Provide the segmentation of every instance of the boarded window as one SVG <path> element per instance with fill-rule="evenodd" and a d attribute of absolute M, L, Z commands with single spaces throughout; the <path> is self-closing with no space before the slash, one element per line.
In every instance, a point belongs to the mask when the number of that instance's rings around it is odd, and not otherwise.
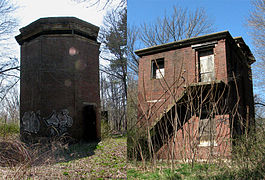
<path fill-rule="evenodd" d="M 214 145 L 215 143 L 216 128 L 216 124 L 214 119 L 212 118 L 208 118 L 210 119 L 200 119 L 199 126 L 199 135 L 200 145 L 207 146 Z"/>
<path fill-rule="evenodd" d="M 211 50 L 200 51 L 199 53 L 199 57 L 200 75 L 200 81 L 203 82 L 207 82 L 214 81 L 215 79 L 214 61 L 214 58 L 213 49 L 209 49 Z"/>
<path fill-rule="evenodd" d="M 160 58 L 162 59 L 152 60 L 152 75 L 151 77 L 155 79 L 159 79 L 163 77 L 164 77 L 164 72 L 165 74 L 164 69 L 164 58 Z"/>

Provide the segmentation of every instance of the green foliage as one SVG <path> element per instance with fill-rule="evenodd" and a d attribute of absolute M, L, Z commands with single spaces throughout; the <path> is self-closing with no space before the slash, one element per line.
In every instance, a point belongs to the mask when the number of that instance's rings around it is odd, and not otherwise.
<path fill-rule="evenodd" d="M 64 173 L 63 171 L 63 175 L 68 176 L 69 174 L 69 173 L 65 171 Z"/>
<path fill-rule="evenodd" d="M 256 131 L 252 131 L 247 135 L 245 135 L 240 138 L 236 140 L 236 144 L 233 148 L 233 159 L 232 164 L 234 168 L 228 172 L 237 179 L 264 179 L 265 177 L 265 140 L 264 142 L 265 137 L 265 133 L 264 129 L 257 128 Z"/>
<path fill-rule="evenodd" d="M 0 135 L 2 136 L 7 135 L 18 134 L 20 131 L 19 125 L 14 123 L 8 123 L 4 124 L 6 123 L 1 123 L 0 126 Z"/>
<path fill-rule="evenodd" d="M 170 164 L 164 164 L 158 161 L 155 169 L 152 164 L 147 163 L 147 165 L 141 166 L 139 162 L 136 166 L 131 165 L 134 167 L 127 170 L 127 175 L 128 179 L 163 179 L 192 179 L 190 180 L 205 179 L 223 180 L 232 179 L 264 179 L 264 159 L 260 159 L 258 165 L 252 169 L 251 167 L 247 168 L 246 167 L 242 168 L 241 165 L 235 163 L 228 166 L 222 163 L 220 164 L 195 163 L 193 168 L 191 164 L 180 164 L 176 163 L 173 169 L 169 168 Z"/>
<path fill-rule="evenodd" d="M 101 150 L 105 147 L 103 145 L 99 145 L 99 143 L 96 147 L 96 149 Z"/>
<path fill-rule="evenodd" d="M 164 164 L 159 164 L 161 168 L 156 168 L 152 170 L 142 171 L 144 170 L 134 169 L 129 169 L 127 172 L 128 179 L 155 179 L 159 180 L 160 179 L 164 180 L 171 179 L 203 179 L 207 178 L 204 176 L 203 178 L 202 174 L 203 176 L 202 170 L 208 169 L 210 165 L 206 164 L 201 164 L 197 163 L 199 164 L 195 164 L 193 168 L 190 164 L 177 164 L 175 169 L 168 168 L 168 165 Z M 215 167 L 216 166 L 212 167 L 215 168 Z"/>

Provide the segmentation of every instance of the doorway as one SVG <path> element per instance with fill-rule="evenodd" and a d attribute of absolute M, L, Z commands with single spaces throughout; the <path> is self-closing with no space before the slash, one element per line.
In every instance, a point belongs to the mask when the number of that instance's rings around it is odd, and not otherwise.
<path fill-rule="evenodd" d="M 97 140 L 97 133 L 96 120 L 97 118 L 96 109 L 95 105 L 87 105 L 83 107 L 83 113 L 82 111 L 83 119 L 83 136 L 84 140 L 90 141 L 93 140 Z"/>

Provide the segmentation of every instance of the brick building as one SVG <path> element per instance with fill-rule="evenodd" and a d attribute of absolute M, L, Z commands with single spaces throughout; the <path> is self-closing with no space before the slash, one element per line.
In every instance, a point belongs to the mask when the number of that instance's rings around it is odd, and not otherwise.
<path fill-rule="evenodd" d="M 139 63 L 138 95 L 139 105 L 139 115 L 138 124 L 144 131 L 148 126 L 151 141 L 145 140 L 153 145 L 152 151 L 159 158 L 165 158 L 172 157 L 178 159 L 191 159 L 195 157 L 199 159 L 207 159 L 210 157 L 216 157 L 225 158 L 229 157 L 234 143 L 231 139 L 248 132 L 254 125 L 254 106 L 252 80 L 251 65 L 255 60 L 250 50 L 241 37 L 233 38 L 228 31 L 210 34 L 142 49 L 135 52 L 140 58 Z"/>
<path fill-rule="evenodd" d="M 20 29 L 21 34 L 15 37 L 17 41 L 21 46 L 21 65 L 20 96 L 21 138 L 26 141 L 28 137 L 51 136 L 60 135 L 67 133 L 75 139 L 79 139 L 94 140 L 100 138 L 100 118 L 99 111 L 100 107 L 99 86 L 99 48 L 100 44 L 96 41 L 99 29 L 98 27 L 74 17 L 49 17 L 47 18 L 41 18 Z"/>

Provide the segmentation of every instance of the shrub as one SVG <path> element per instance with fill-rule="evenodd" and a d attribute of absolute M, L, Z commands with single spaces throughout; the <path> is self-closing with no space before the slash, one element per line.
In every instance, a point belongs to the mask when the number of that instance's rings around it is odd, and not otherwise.
<path fill-rule="evenodd" d="M 257 131 L 253 131 L 246 136 L 242 137 L 239 139 L 237 139 L 237 143 L 233 149 L 233 166 L 235 178 L 244 179 L 261 179 L 265 178 L 265 163 L 264 165 L 265 159 L 265 133 L 264 129 L 257 129 Z"/>

